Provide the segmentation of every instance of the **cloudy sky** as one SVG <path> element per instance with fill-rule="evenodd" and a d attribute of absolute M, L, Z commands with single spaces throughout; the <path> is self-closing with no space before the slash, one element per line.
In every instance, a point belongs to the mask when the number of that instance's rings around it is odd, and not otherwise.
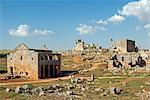
<path fill-rule="evenodd" d="M 94 43 L 102 46 L 103 47 L 108 47 L 110 42 L 110 38 L 117 39 L 121 39 L 125 38 L 135 40 L 138 47 L 145 48 L 150 48 L 150 0 L 0 0 L 0 49 L 13 49 L 19 44 L 23 42 L 27 44 L 30 48 L 41 48 L 45 44 L 50 49 L 58 50 L 65 49 L 72 49 L 74 45 L 74 41 L 77 39 L 82 39 L 89 43 Z"/>

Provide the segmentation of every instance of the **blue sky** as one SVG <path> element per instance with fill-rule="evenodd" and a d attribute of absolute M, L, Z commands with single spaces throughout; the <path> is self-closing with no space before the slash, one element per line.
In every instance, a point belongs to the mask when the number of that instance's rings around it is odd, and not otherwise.
<path fill-rule="evenodd" d="M 41 48 L 45 44 L 50 49 L 56 50 L 67 49 L 71 49 L 74 47 L 74 43 L 76 39 L 82 39 L 88 43 L 94 43 L 102 46 L 103 47 L 109 47 L 109 42 L 111 38 L 116 39 L 121 39 L 126 38 L 135 40 L 138 46 L 142 48 L 150 48 L 150 0 L 107 0 L 0 0 L 0 49 L 13 49 L 19 44 L 23 42 L 27 44 L 31 48 Z"/>

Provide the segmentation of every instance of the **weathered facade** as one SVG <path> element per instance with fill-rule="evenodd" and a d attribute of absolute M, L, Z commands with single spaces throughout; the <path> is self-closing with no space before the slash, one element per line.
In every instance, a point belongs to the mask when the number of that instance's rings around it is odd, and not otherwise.
<path fill-rule="evenodd" d="M 123 40 L 119 40 L 115 41 L 114 46 L 115 44 L 115 49 L 119 52 L 134 52 L 135 50 L 135 41 L 126 39 L 121 39 Z"/>
<path fill-rule="evenodd" d="M 112 59 L 108 60 L 108 64 L 109 68 L 115 68 L 113 67 L 119 68 L 123 67 L 126 68 L 131 67 L 142 68 L 146 70 L 150 70 L 150 65 L 149 60 L 150 62 L 150 57 L 148 53 L 141 52 L 135 53 L 137 52 L 133 52 L 129 53 L 114 53 L 111 58 Z"/>
<path fill-rule="evenodd" d="M 80 51 L 80 50 L 84 50 L 84 42 L 80 39 L 78 39 L 75 43 L 75 50 Z"/>
<path fill-rule="evenodd" d="M 9 74 L 14 75 L 18 75 L 33 79 L 39 79 L 52 77 L 56 77 L 60 75 L 61 59 L 61 54 L 55 53 L 54 54 L 51 50 L 41 49 L 43 50 L 37 49 L 30 49 L 23 43 L 19 45 L 19 46 L 15 48 L 14 52 L 13 52 L 8 55 L 7 56 L 7 69 Z"/>

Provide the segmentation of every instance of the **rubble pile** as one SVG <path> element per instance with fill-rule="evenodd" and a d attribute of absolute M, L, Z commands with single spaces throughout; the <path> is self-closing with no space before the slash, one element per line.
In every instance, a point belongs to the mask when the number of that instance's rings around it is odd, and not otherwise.
<path fill-rule="evenodd" d="M 85 80 L 78 78 L 71 78 L 69 83 L 65 84 L 56 84 L 43 86 L 33 87 L 32 85 L 28 84 L 23 85 L 21 86 L 17 86 L 14 90 L 9 88 L 6 88 L 6 92 L 13 92 L 13 91 L 18 94 L 22 94 L 30 96 L 36 95 L 37 96 L 44 96 L 55 95 L 62 96 L 68 98 L 68 97 L 71 98 L 81 98 L 85 96 L 89 93 L 99 93 L 101 97 L 102 96 L 107 96 L 112 94 L 115 95 L 119 95 L 121 94 L 123 90 L 118 87 L 104 87 L 106 88 L 90 86 L 87 84 L 92 84 L 93 81 L 94 83 L 94 75 L 91 75 L 91 78 L 89 80 Z"/>

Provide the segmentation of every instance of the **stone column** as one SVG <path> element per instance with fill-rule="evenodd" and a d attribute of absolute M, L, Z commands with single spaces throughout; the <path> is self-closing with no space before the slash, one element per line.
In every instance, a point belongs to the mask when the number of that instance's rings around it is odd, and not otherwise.
<path fill-rule="evenodd" d="M 48 65 L 48 77 L 50 77 L 50 65 Z"/>
<path fill-rule="evenodd" d="M 45 65 L 43 65 L 43 78 L 45 78 Z"/>
<path fill-rule="evenodd" d="M 93 73 L 91 76 L 91 81 L 94 81 L 95 78 Z"/>
<path fill-rule="evenodd" d="M 39 65 L 39 68 L 40 78 L 44 77 L 42 75 L 42 65 Z"/>
<path fill-rule="evenodd" d="M 55 65 L 53 65 L 53 78 L 55 75 Z"/>

